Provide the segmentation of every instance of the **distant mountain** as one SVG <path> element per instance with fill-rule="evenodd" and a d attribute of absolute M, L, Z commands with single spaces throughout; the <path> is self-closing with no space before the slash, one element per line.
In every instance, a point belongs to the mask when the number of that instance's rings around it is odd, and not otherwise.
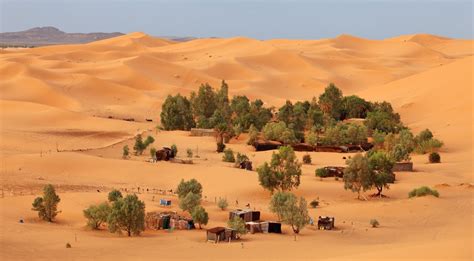
<path fill-rule="evenodd" d="M 36 27 L 28 30 L 17 32 L 10 32 L 0 33 L 0 45 L 5 46 L 39 46 L 61 44 L 67 44 L 86 43 L 90 42 L 114 37 L 123 35 L 124 34 L 119 32 L 109 33 L 96 32 L 92 33 L 66 33 L 54 27 L 49 26 L 47 27 Z"/>

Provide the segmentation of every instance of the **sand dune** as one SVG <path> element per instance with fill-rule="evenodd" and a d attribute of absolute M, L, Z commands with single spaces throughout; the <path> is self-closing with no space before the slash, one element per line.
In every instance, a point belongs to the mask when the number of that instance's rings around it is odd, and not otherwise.
<path fill-rule="evenodd" d="M 472 132 L 473 41 L 421 34 L 400 36 L 383 40 L 370 40 L 344 34 L 332 39 L 310 40 L 278 39 L 263 41 L 241 37 L 225 39 L 198 39 L 186 42 L 174 42 L 149 36 L 143 33 L 132 34 L 81 45 L 65 45 L 26 49 L 0 49 L 0 152 L 2 196 L 0 200 L 0 260 L 48 259 L 53 256 L 58 259 L 149 259 L 164 258 L 209 260 L 214 259 L 302 260 L 435 259 L 472 259 L 473 218 L 472 161 Z M 429 127 L 444 143 L 441 164 L 427 164 L 426 155 L 412 155 L 416 171 L 412 173 L 397 173 L 397 181 L 386 193 L 390 198 L 365 202 L 356 200 L 354 194 L 344 190 L 342 182 L 331 179 L 322 181 L 314 177 L 315 168 L 328 165 L 345 165 L 344 154 L 311 152 L 313 165 L 304 165 L 301 186 L 294 192 L 310 200 L 318 198 L 322 206 L 309 210 L 311 216 L 335 215 L 338 229 L 334 231 L 319 231 L 312 227 L 305 228 L 295 243 L 290 227 L 283 226 L 284 235 L 248 235 L 239 243 L 215 245 L 204 243 L 204 231 L 146 231 L 141 237 L 129 239 L 102 231 L 86 230 L 82 210 L 91 204 L 103 201 L 111 188 L 144 188 L 173 189 L 182 178 L 196 178 L 204 185 L 204 205 L 210 216 L 208 227 L 225 224 L 228 214 L 215 206 L 216 197 L 227 197 L 232 209 L 248 203 L 262 211 L 262 217 L 268 220 L 277 218 L 268 210 L 270 194 L 258 186 L 257 173 L 236 169 L 221 161 L 222 155 L 215 153 L 215 139 L 191 137 L 185 131 L 156 131 L 162 103 L 167 95 L 179 93 L 186 95 L 206 81 L 217 88 L 223 78 L 230 84 L 230 95 L 244 94 L 251 98 L 261 98 L 269 105 L 279 106 L 287 100 L 307 100 L 319 95 L 329 82 L 335 82 L 346 94 L 356 94 L 373 101 L 387 100 L 392 103 L 404 122 L 416 132 Z M 138 133 L 155 136 L 154 147 L 178 145 L 178 157 L 184 158 L 188 148 L 199 154 L 192 165 L 174 164 L 169 162 L 147 163 L 148 154 L 121 160 L 123 145 L 134 146 L 133 136 Z M 31 202 L 45 183 L 56 184 L 62 200 L 59 206 L 62 211 L 56 224 L 41 223 L 31 209 Z M 247 153 L 255 167 L 270 159 L 272 151 L 255 153 L 247 144 L 245 135 L 227 145 L 235 151 Z M 442 197 L 407 199 L 407 192 L 422 185 L 437 187 Z M 164 210 L 157 203 L 158 194 L 142 193 L 138 196 L 146 202 L 146 210 Z M 371 218 L 379 219 L 382 227 L 375 229 L 368 227 Z M 173 210 L 179 211 L 176 198 L 170 195 Z M 74 248 L 65 249 L 66 242 L 70 242 Z M 135 122 L 123 121 L 134 117 Z M 297 152 L 298 159 L 305 154 Z"/>

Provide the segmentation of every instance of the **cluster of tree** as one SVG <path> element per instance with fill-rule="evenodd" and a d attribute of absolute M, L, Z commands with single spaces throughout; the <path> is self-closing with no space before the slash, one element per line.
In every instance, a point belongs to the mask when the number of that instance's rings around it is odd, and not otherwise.
<path fill-rule="evenodd" d="M 209 219 L 208 214 L 205 209 L 201 206 L 202 192 L 202 186 L 196 179 L 192 179 L 188 181 L 181 180 L 178 186 L 176 191 L 178 195 L 179 199 L 179 207 L 184 211 L 190 213 L 195 223 L 198 223 L 200 230 L 202 225 L 206 225 Z"/>
<path fill-rule="evenodd" d="M 397 162 L 410 160 L 410 154 L 414 152 L 422 154 L 435 151 L 440 148 L 443 144 L 442 142 L 434 138 L 430 130 L 427 129 L 422 131 L 415 137 L 408 128 L 403 128 L 397 133 L 386 133 L 378 130 L 374 131 L 373 135 L 374 150 L 382 150 L 386 152 L 393 161 Z"/>
<path fill-rule="evenodd" d="M 141 134 L 138 134 L 135 138 L 135 143 L 133 148 L 135 152 L 135 155 L 141 155 L 143 154 L 143 150 L 144 152 L 148 146 L 154 142 L 154 138 L 152 136 L 148 136 L 144 142 Z M 125 153 L 125 146 L 124 148 L 124 155 Z M 128 146 L 127 149 L 128 151 Z"/>
<path fill-rule="evenodd" d="M 377 196 L 382 196 L 382 192 L 383 188 L 389 188 L 389 183 L 393 183 L 395 179 L 393 171 L 392 171 L 394 162 L 387 154 L 381 151 L 373 151 L 365 155 L 357 154 L 347 161 L 347 167 L 344 171 L 343 179 L 344 181 L 344 188 L 358 193 L 358 198 L 360 198 L 360 193 L 375 187 L 377 190 Z"/>
<path fill-rule="evenodd" d="M 309 223 L 310 219 L 307 208 L 307 204 L 306 200 L 302 197 L 299 199 L 292 193 L 289 192 L 279 191 L 272 196 L 270 204 L 270 210 L 277 215 L 279 220 L 286 224 L 290 225 L 294 233 L 297 234 Z"/>
<path fill-rule="evenodd" d="M 189 99 L 180 95 L 172 96 L 168 96 L 162 106 L 161 122 L 165 130 L 188 130 L 193 127 L 204 128 L 213 128 L 217 133 L 219 138 L 218 143 L 223 143 L 225 139 L 240 135 L 244 131 L 248 130 L 252 124 L 256 129 L 261 129 L 273 116 L 270 108 L 265 108 L 261 100 L 250 101 L 246 96 L 235 96 L 230 100 L 228 96 L 228 84 L 223 80 L 220 89 L 215 90 L 208 84 L 202 84 L 197 92 L 192 92 Z"/>
<path fill-rule="evenodd" d="M 124 230 L 128 236 L 134 235 L 138 235 L 145 230 L 145 203 L 139 200 L 135 194 L 123 197 L 121 192 L 117 190 L 112 190 L 108 195 L 108 201 L 96 205 L 92 205 L 83 211 L 83 213 L 87 220 L 87 225 L 92 229 L 100 229 L 102 225 L 107 224 L 108 228 L 111 233 L 120 233 Z"/>
<path fill-rule="evenodd" d="M 339 122 L 334 126 L 328 127 L 325 132 L 323 136 L 318 139 L 319 142 L 324 145 L 355 145 L 362 144 L 367 142 L 368 134 L 368 130 L 364 125 L 352 123 L 347 123 Z"/>
<path fill-rule="evenodd" d="M 297 159 L 292 147 L 288 146 L 281 146 L 278 151 L 278 153 L 273 153 L 270 163 L 266 162 L 257 168 L 259 182 L 262 187 L 272 193 L 276 190 L 279 191 L 288 191 L 299 186 L 300 182 L 300 177 L 302 173 L 301 166 Z"/>

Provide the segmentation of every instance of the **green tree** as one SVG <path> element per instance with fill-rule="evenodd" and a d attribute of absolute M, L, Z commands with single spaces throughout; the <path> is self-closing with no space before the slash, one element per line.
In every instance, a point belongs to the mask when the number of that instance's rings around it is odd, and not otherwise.
<path fill-rule="evenodd" d="M 108 217 L 111 211 L 111 209 L 110 205 L 106 202 L 105 202 L 98 205 L 92 205 L 88 208 L 82 211 L 84 215 L 87 220 L 87 226 L 91 228 L 92 229 L 99 229 L 102 224 L 107 222 Z"/>
<path fill-rule="evenodd" d="M 323 113 L 336 120 L 340 119 L 341 112 L 342 96 L 343 98 L 342 91 L 336 87 L 333 83 L 330 83 L 325 89 L 325 90 L 319 97 L 319 105 Z"/>
<path fill-rule="evenodd" d="M 217 95 L 211 86 L 207 83 L 203 84 L 199 87 L 198 93 L 192 92 L 190 100 L 194 118 L 196 119 L 197 123 L 197 127 L 202 128 L 213 128 L 212 124 L 210 123 L 210 119 L 213 115 L 218 106 L 217 101 Z"/>
<path fill-rule="evenodd" d="M 184 97 L 179 94 L 175 96 L 169 95 L 166 99 L 162 106 L 161 119 L 161 123 L 166 130 L 189 130 L 195 126 L 195 124 L 192 113 L 191 104 L 186 97 Z"/>
<path fill-rule="evenodd" d="M 114 189 L 108 193 L 108 200 L 109 202 L 113 202 L 123 198 L 123 197 L 122 193 L 118 190 L 116 189 Z"/>
<path fill-rule="evenodd" d="M 260 130 L 271 120 L 273 116 L 272 109 L 270 108 L 266 108 L 262 105 L 264 105 L 263 100 L 257 99 L 251 103 L 250 108 L 250 112 L 248 116 L 247 116 L 249 124 L 253 124 L 258 130 Z"/>
<path fill-rule="evenodd" d="M 239 237 L 247 233 L 246 225 L 244 220 L 241 218 L 237 216 L 234 216 L 232 219 L 228 220 L 227 224 L 231 229 L 235 230 Z"/>
<path fill-rule="evenodd" d="M 145 141 L 143 141 L 141 134 L 138 134 L 135 138 L 135 143 L 134 148 L 136 156 L 137 155 L 142 155 L 143 151 L 151 144 L 154 142 L 154 138 L 150 136 L 147 137 Z"/>
<path fill-rule="evenodd" d="M 349 96 L 343 97 L 342 101 L 341 116 L 341 120 L 347 119 L 350 118 L 365 118 L 367 117 L 367 113 L 371 110 L 371 104 L 365 100 L 355 95 L 353 95 Z"/>
<path fill-rule="evenodd" d="M 205 209 L 201 206 L 197 206 L 192 210 L 191 215 L 192 217 L 194 222 L 198 223 L 199 227 L 199 229 L 202 229 L 201 225 L 207 225 L 208 223 L 209 218 L 208 214 Z"/>
<path fill-rule="evenodd" d="M 368 162 L 369 168 L 371 172 L 373 185 L 375 186 L 378 192 L 376 196 L 382 196 L 382 192 L 383 188 L 389 189 L 389 183 L 394 183 L 395 176 L 392 170 L 394 163 L 385 152 L 377 151 L 373 153 L 368 157 Z"/>
<path fill-rule="evenodd" d="M 274 190 L 286 191 L 299 186 L 300 182 L 300 177 L 302 173 L 301 168 L 301 164 L 299 163 L 293 150 L 290 146 L 280 146 L 278 153 L 273 153 L 272 158 L 270 164 L 266 162 L 261 166 L 257 170 L 259 178 L 260 185 L 265 189 L 269 190 L 272 194 Z"/>
<path fill-rule="evenodd" d="M 179 198 L 182 198 L 186 196 L 190 192 L 191 192 L 200 196 L 201 198 L 202 196 L 202 186 L 196 179 L 192 179 L 188 181 L 184 181 L 184 179 L 182 179 L 178 186 L 176 191 L 178 195 Z"/>
<path fill-rule="evenodd" d="M 296 200 L 296 198 L 293 193 L 287 192 L 276 192 L 272 197 L 270 203 L 270 211 L 276 214 L 278 218 L 279 221 L 281 221 L 286 210 L 287 202 L 289 201 Z"/>
<path fill-rule="evenodd" d="M 189 192 L 186 196 L 182 197 L 179 198 L 179 206 L 183 211 L 187 211 L 190 213 L 192 212 L 194 208 L 200 205 L 201 201 L 201 196 L 192 192 Z"/>
<path fill-rule="evenodd" d="M 220 198 L 218 201 L 217 206 L 218 204 L 218 206 L 221 210 L 225 210 L 228 206 L 228 203 L 226 199 L 224 198 Z"/>
<path fill-rule="evenodd" d="M 120 233 L 123 231 L 127 232 L 128 236 L 135 235 L 139 235 L 145 228 L 145 204 L 142 200 L 141 202 L 136 195 L 127 195 L 126 197 L 113 202 L 110 213 L 107 220 L 109 231 L 113 233 Z"/>
<path fill-rule="evenodd" d="M 387 133 L 398 133 L 398 131 L 402 129 L 402 125 L 400 121 L 400 115 L 394 112 L 392 107 L 390 103 L 386 102 L 376 103 L 372 104 L 372 111 L 368 112 L 366 117 L 365 124 L 370 130 L 378 130 Z"/>
<path fill-rule="evenodd" d="M 357 154 L 346 162 L 348 165 L 344 171 L 343 179 L 344 181 L 344 187 L 346 190 L 349 189 L 353 192 L 358 192 L 358 199 L 360 199 L 360 194 L 361 190 L 365 191 L 371 188 L 373 184 L 372 173 L 369 166 L 368 158 L 361 154 Z"/>
<path fill-rule="evenodd" d="M 43 197 L 37 197 L 32 204 L 33 208 L 31 209 L 38 212 L 38 216 L 42 219 L 49 222 L 53 222 L 53 221 L 56 216 L 60 211 L 57 211 L 57 206 L 60 201 L 60 197 L 56 194 L 55 189 L 52 184 L 44 185 L 43 192 Z"/>
<path fill-rule="evenodd" d="M 307 208 L 307 204 L 306 200 L 302 197 L 298 200 L 294 194 L 287 192 L 278 192 L 272 196 L 272 199 L 270 204 L 270 208 L 272 212 L 276 213 L 283 222 L 291 226 L 294 233 L 297 234 L 308 224 L 310 219 Z"/>
<path fill-rule="evenodd" d="M 282 142 L 286 144 L 291 144 L 296 142 L 297 140 L 294 131 L 286 126 L 286 123 L 282 121 L 283 122 L 270 122 L 265 125 L 262 131 L 263 135 L 266 140 L 271 140 L 278 141 Z"/>

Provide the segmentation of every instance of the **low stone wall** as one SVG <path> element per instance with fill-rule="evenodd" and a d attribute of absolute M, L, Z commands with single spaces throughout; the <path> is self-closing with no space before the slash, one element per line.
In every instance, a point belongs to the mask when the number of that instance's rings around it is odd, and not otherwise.
<path fill-rule="evenodd" d="M 413 162 L 396 162 L 394 165 L 392 170 L 395 172 L 409 172 L 413 171 Z"/>
<path fill-rule="evenodd" d="M 207 136 L 214 137 L 216 136 L 216 132 L 212 129 L 207 129 L 195 128 L 191 128 L 190 133 L 191 136 Z"/>

